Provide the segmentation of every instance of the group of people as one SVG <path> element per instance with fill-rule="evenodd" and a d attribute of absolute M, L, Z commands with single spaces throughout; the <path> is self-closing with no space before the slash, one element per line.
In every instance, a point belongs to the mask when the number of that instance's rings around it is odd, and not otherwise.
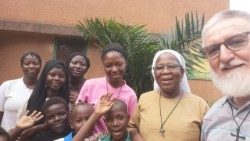
<path fill-rule="evenodd" d="M 17 139 L 31 141 L 77 141 L 90 140 L 113 141 L 148 141 L 152 140 L 159 141 L 216 141 L 220 140 L 231 141 L 250 141 L 250 88 L 248 84 L 250 80 L 249 74 L 250 48 L 249 38 L 250 28 L 250 14 L 245 12 L 233 10 L 227 10 L 215 14 L 205 25 L 202 32 L 202 51 L 206 57 L 211 67 L 211 78 L 217 88 L 225 95 L 212 105 L 210 109 L 206 101 L 192 93 L 188 83 L 185 68 L 185 60 L 178 52 L 168 49 L 157 52 L 152 61 L 152 74 L 154 81 L 154 90 L 142 94 L 138 101 L 135 93 L 131 87 L 127 85 L 124 79 L 127 65 L 127 52 L 119 43 L 113 43 L 103 48 L 101 58 L 106 76 L 85 80 L 84 75 L 90 66 L 89 60 L 83 53 L 74 53 L 65 64 L 56 60 L 47 61 L 38 79 L 38 75 L 41 67 L 41 59 L 38 54 L 31 52 L 26 53 L 21 59 L 21 67 L 23 71 L 23 78 L 4 82 L 0 88 L 0 115 L 1 125 L 5 130 L 1 129 L 0 139 L 7 141 Z"/>

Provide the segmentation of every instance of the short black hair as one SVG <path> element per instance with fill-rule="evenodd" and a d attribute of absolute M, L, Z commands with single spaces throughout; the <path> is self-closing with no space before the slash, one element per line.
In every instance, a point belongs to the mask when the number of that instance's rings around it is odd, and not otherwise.
<path fill-rule="evenodd" d="M 91 67 L 90 66 L 90 60 L 89 59 L 84 53 L 80 52 L 76 52 L 72 53 L 66 61 L 66 66 L 68 69 L 71 60 L 73 60 L 71 59 L 78 55 L 82 56 L 86 61 L 87 68 Z"/>
<path fill-rule="evenodd" d="M 27 56 L 31 56 L 36 57 L 39 61 L 40 65 L 42 62 L 40 55 L 38 53 L 30 51 L 31 52 L 27 52 L 21 56 L 20 64 L 22 65 L 24 60 Z"/>
<path fill-rule="evenodd" d="M 8 132 L 1 127 L 0 128 L 0 136 L 4 137 L 8 140 L 6 141 L 11 141 L 10 134 L 9 136 Z"/>
<path fill-rule="evenodd" d="M 79 106 L 86 106 L 94 110 L 94 108 L 92 104 L 84 102 L 79 102 L 75 104 L 74 104 L 71 110 L 71 111 L 78 107 Z"/>
<path fill-rule="evenodd" d="M 126 111 L 129 111 L 127 109 L 127 105 L 124 101 L 119 99 L 115 99 L 113 104 L 109 111 L 104 115 L 106 117 L 110 115 L 111 113 L 110 112 L 113 108 L 122 107 L 124 111 L 125 111 L 128 116 L 130 114 Z"/>
<path fill-rule="evenodd" d="M 120 53 L 125 59 L 126 61 L 128 57 L 127 54 L 127 52 L 125 48 L 125 47 L 118 43 L 112 43 L 110 44 L 109 44 L 105 47 L 102 49 L 101 57 L 102 61 L 104 57 L 108 52 L 112 51 L 116 51 Z"/>
<path fill-rule="evenodd" d="M 49 106 L 57 104 L 62 104 L 66 107 L 67 111 L 69 111 L 69 107 L 67 103 L 63 98 L 59 97 L 53 97 L 51 98 L 44 103 L 42 110 L 43 115 L 46 116 L 45 113 L 46 110 Z"/>
<path fill-rule="evenodd" d="M 70 115 L 70 117 L 72 113 L 75 112 L 76 108 L 80 106 L 85 106 L 92 110 L 94 113 L 94 108 L 92 104 L 84 102 L 81 102 L 74 104 L 72 108 L 71 107 Z"/>

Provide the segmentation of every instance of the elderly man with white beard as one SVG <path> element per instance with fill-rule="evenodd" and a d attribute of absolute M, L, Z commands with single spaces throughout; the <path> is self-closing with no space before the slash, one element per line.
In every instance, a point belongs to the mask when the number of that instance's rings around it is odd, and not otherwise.
<path fill-rule="evenodd" d="M 215 86 L 221 91 L 224 96 L 214 104 L 205 116 L 203 121 L 201 137 L 201 141 L 250 141 L 250 65 L 250 41 L 249 43 L 250 35 L 250 14 L 242 11 L 230 10 L 220 12 L 213 16 L 206 24 L 203 29 L 202 33 L 203 51 L 207 58 L 211 68 L 211 76 Z"/>

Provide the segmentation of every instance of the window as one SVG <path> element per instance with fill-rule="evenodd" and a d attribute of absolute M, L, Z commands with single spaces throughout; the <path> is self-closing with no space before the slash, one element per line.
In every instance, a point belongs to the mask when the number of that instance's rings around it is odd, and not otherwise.
<path fill-rule="evenodd" d="M 55 41 L 55 51 L 54 58 L 56 58 L 57 59 L 65 62 L 70 55 L 71 54 L 75 52 L 82 52 L 86 54 L 87 50 L 86 43 L 86 41 L 80 38 L 57 38 Z"/>

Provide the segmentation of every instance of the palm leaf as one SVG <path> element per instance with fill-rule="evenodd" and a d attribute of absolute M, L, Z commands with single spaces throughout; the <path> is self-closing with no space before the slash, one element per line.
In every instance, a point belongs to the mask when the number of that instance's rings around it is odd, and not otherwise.
<path fill-rule="evenodd" d="M 204 14 L 200 19 L 196 11 L 195 17 L 193 13 L 186 13 L 184 19 L 184 23 L 182 19 L 181 22 L 176 16 L 176 21 L 175 28 L 174 32 L 167 33 L 161 34 L 163 35 L 157 34 L 155 34 L 156 37 L 152 38 L 156 41 L 159 42 L 159 48 L 164 49 L 164 48 L 168 49 L 172 49 L 175 50 L 181 54 L 182 54 L 185 59 L 187 63 L 187 69 L 188 75 L 192 73 L 192 70 L 199 72 L 199 69 L 205 69 L 200 64 L 204 58 L 204 57 L 200 52 L 201 48 L 201 44 L 199 39 L 201 38 L 201 32 L 203 27 L 204 21 Z"/>

